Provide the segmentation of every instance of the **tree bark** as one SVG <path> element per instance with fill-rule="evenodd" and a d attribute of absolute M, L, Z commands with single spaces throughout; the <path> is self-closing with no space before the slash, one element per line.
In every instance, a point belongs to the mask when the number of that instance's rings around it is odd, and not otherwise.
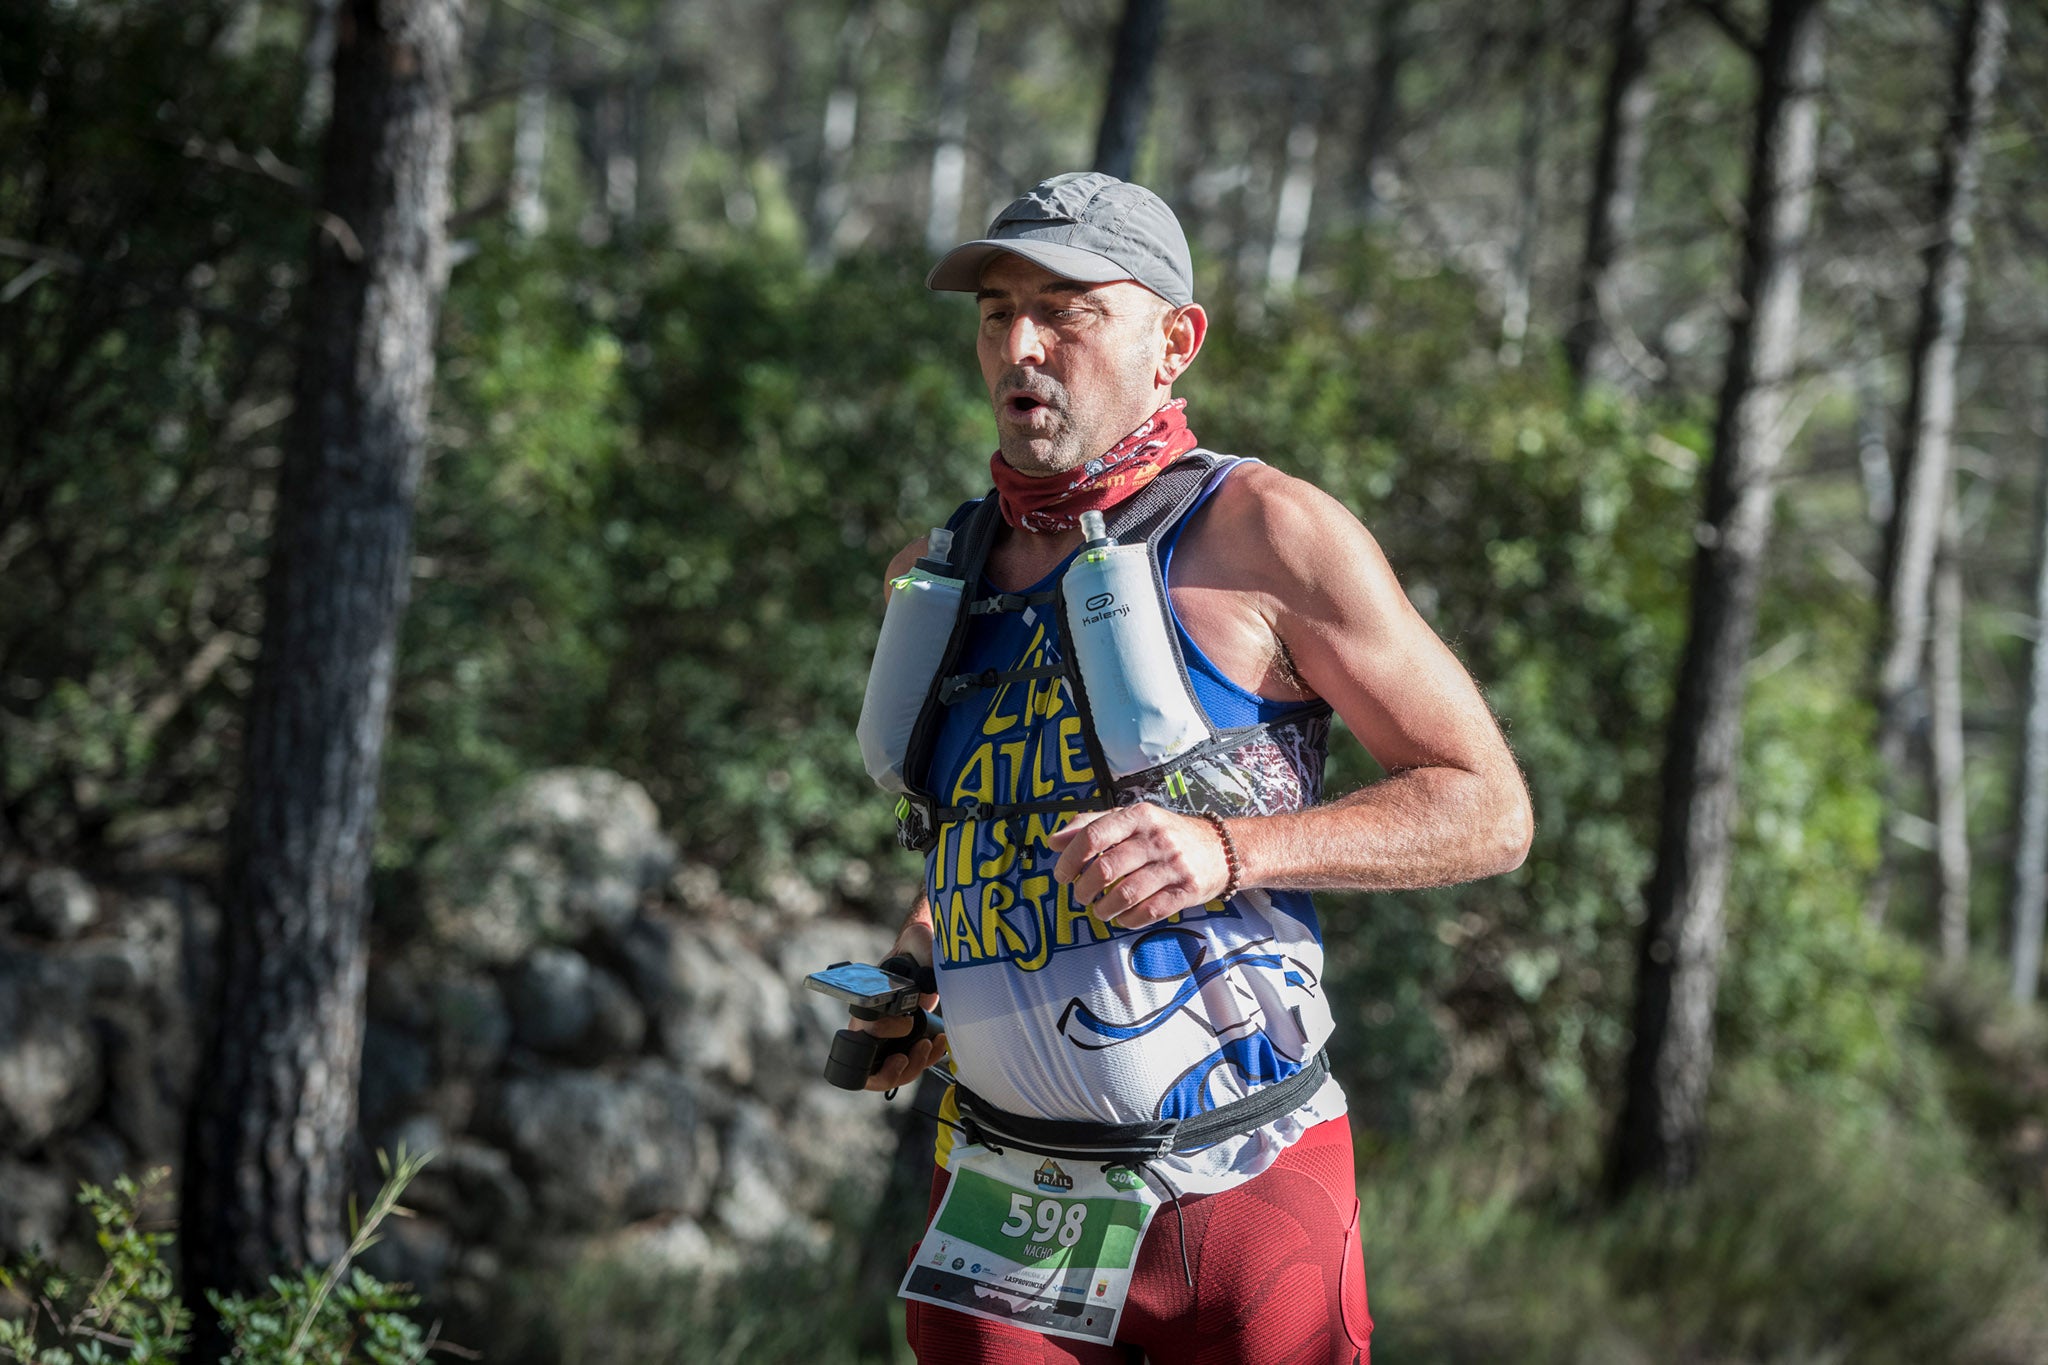
<path fill-rule="evenodd" d="M 338 0 L 311 0 L 307 13 L 307 33 L 303 50 L 306 71 L 299 116 L 300 132 L 309 136 L 318 132 L 325 124 L 331 111 L 333 88 L 333 68 Z"/>
<path fill-rule="evenodd" d="M 1883 362 L 1875 308 L 1866 297 L 1856 307 L 1855 373 L 1857 454 L 1867 513 L 1871 523 L 1882 534 L 1891 522 L 1894 509 L 1893 470 L 1887 442 Z"/>
<path fill-rule="evenodd" d="M 1967 957 L 1970 868 L 1970 852 L 1965 784 L 1961 643 L 1964 590 L 1959 562 L 1960 538 L 1959 510 L 1952 497 L 1946 513 L 1932 590 L 1932 628 L 1929 643 L 1930 707 L 1930 772 L 1935 798 L 1936 852 L 1939 939 L 1943 961 L 1958 965 Z"/>
<path fill-rule="evenodd" d="M 521 88 L 515 111 L 512 171 L 509 192 L 509 216 L 516 231 L 529 239 L 545 231 L 548 219 L 542 180 L 545 160 L 550 93 L 549 88 L 553 32 L 551 25 L 542 18 L 529 16 L 525 25 Z"/>
<path fill-rule="evenodd" d="M 1819 0 L 1773 0 L 1762 50 L 1738 313 L 1731 332 L 1693 575 L 1689 627 L 1668 734 L 1658 849 L 1639 950 L 1634 1032 L 1609 1175 L 1610 1192 L 1618 1196 L 1647 1180 L 1673 1187 L 1691 1180 L 1701 1158 L 1714 1045 L 1713 1015 L 1725 930 L 1725 900 L 1741 747 L 1743 687 L 1773 511 L 1773 480 L 1790 436 L 1784 422 L 1799 332 L 1803 243 L 1810 223 L 1822 50 Z"/>
<path fill-rule="evenodd" d="M 1576 286 L 1573 316 L 1566 337 L 1566 354 L 1573 385 L 1581 390 L 1589 382 L 1619 382 L 1628 372 L 1613 344 L 1612 321 L 1620 315 L 1619 280 L 1621 259 L 1633 222 L 1640 185 L 1649 117 L 1655 104 L 1655 89 L 1649 78 L 1650 47 L 1668 0 L 1623 0 L 1615 30 L 1614 54 L 1605 92 L 1592 195 L 1587 214 L 1586 239 Z"/>
<path fill-rule="evenodd" d="M 1896 510 L 1885 542 L 1883 635 L 1878 660 L 1879 750 L 1884 780 L 1880 870 L 1873 883 L 1867 909 L 1874 924 L 1883 922 L 1890 893 L 1893 852 L 1889 830 L 1908 757 L 1912 702 L 1927 644 L 1930 585 L 1950 488 L 1956 362 L 1965 316 L 1983 131 L 2002 61 L 2006 21 L 2003 0 L 1968 0 L 1956 52 L 1949 122 L 1943 142 L 1935 205 L 1936 235 L 1923 252 L 1925 271 L 1911 359 L 1911 377 L 1896 490 Z"/>
<path fill-rule="evenodd" d="M 2039 992 L 2045 930 L 2048 926 L 2048 461 L 2042 462 L 2035 509 L 2036 555 L 2034 568 L 2033 639 L 2026 691 L 2017 807 L 2019 824 L 2015 836 L 2008 917 L 2011 928 L 2011 997 L 2018 1003 L 2032 1002 Z M 2048 376 L 2044 376 L 2039 438 L 2048 438 Z"/>
<path fill-rule="evenodd" d="M 1535 255 L 1541 220 L 1541 168 L 1548 99 L 1548 75 L 1543 60 L 1547 16 L 1543 6 L 1537 5 L 1523 44 L 1520 67 L 1525 82 L 1517 149 L 1517 206 L 1514 244 L 1509 257 L 1507 281 L 1504 289 L 1499 357 L 1503 366 L 1514 367 L 1521 363 L 1531 309 Z"/>
<path fill-rule="evenodd" d="M 270 1275 L 329 1261 L 343 1249 L 359 1063 L 373 818 L 398 627 L 409 592 L 412 517 L 434 372 L 433 339 L 447 271 L 446 230 L 452 145 L 451 88 L 459 56 L 461 0 L 346 0 L 337 28 L 334 113 L 323 146 L 322 186 L 301 323 L 294 411 L 280 477 L 261 645 L 245 733 L 243 767 L 224 874 L 220 1004 L 211 1022 L 187 1133 L 181 1232 L 188 1302 L 203 1319 L 193 1359 L 218 1359 L 218 1330 L 201 1292 L 258 1289 Z"/>
<path fill-rule="evenodd" d="M 1367 110 L 1359 142 L 1355 196 L 1358 210 L 1370 222 L 1383 218 L 1387 211 L 1385 182 L 1391 179 L 1390 159 L 1400 120 L 1399 80 L 1413 47 L 1406 27 L 1411 0 L 1380 0 L 1374 19 L 1374 56 Z"/>
<path fill-rule="evenodd" d="M 1168 0 L 1126 0 L 1115 38 L 1103 115 L 1100 121 L 1093 168 L 1124 180 L 1130 180 L 1150 111 L 1153 74 L 1162 40 Z"/>
<path fill-rule="evenodd" d="M 1292 288 L 1298 278 L 1313 205 L 1321 104 L 1315 50 L 1305 49 L 1297 53 L 1293 74 L 1293 117 L 1286 141 L 1285 167 L 1276 204 L 1272 238 L 1268 253 L 1265 284 L 1269 291 L 1281 292 Z"/>
<path fill-rule="evenodd" d="M 935 143 L 930 167 L 927 221 L 925 235 L 927 250 L 936 256 L 958 243 L 965 185 L 966 149 L 970 90 L 980 29 L 972 2 L 961 5 L 951 20 L 941 69 Z"/>
<path fill-rule="evenodd" d="M 839 34 L 838 59 L 823 118 L 818 162 L 808 214 L 810 261 L 815 268 L 827 265 L 837 256 L 839 231 L 848 201 L 847 171 L 858 130 L 861 64 L 874 21 L 872 0 L 855 0 Z"/>

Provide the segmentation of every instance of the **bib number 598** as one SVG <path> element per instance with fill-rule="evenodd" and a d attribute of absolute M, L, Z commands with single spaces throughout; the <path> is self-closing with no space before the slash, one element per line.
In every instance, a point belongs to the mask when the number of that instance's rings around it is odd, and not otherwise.
<path fill-rule="evenodd" d="M 1015 1238 L 1035 1234 L 1034 1241 L 1056 1240 L 1060 1247 L 1073 1247 L 1080 1239 L 1087 1212 L 1086 1202 L 1077 1201 L 1070 1205 L 1058 1199 L 1046 1198 L 1034 1201 L 1030 1195 L 1021 1192 L 1011 1194 L 1009 1216 L 998 1230 L 1005 1236 Z"/>

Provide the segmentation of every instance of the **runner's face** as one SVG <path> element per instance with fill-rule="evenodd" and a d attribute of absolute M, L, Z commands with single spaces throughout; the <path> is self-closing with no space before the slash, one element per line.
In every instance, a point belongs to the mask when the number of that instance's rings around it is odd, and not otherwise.
<path fill-rule="evenodd" d="M 1046 476 L 1070 470 L 1108 449 L 1153 412 L 1170 392 L 1170 383 L 1160 384 L 1166 352 L 1165 320 L 1171 310 L 1157 295 L 1130 280 L 1090 285 L 1069 280 L 1007 252 L 996 257 L 983 271 L 979 296 L 978 358 L 994 407 L 1002 456 L 1012 467 L 1027 475 Z"/>

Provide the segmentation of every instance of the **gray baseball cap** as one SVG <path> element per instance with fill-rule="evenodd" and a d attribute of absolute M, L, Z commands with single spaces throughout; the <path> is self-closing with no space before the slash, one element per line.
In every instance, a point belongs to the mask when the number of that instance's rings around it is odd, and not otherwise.
<path fill-rule="evenodd" d="M 988 228 L 987 237 L 959 245 L 942 257 L 926 278 L 927 287 L 936 291 L 977 292 L 982 269 L 993 255 L 1006 252 L 1021 256 L 1067 279 L 1091 283 L 1131 279 L 1178 307 L 1193 301 L 1192 264 L 1186 238 L 1171 209 L 1151 191 L 1100 172 L 1071 172 L 1044 180 L 1002 210 Z"/>

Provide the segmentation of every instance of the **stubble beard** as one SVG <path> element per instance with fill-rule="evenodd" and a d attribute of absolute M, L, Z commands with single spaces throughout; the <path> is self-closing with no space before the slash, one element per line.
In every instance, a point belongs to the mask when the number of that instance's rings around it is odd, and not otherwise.
<path fill-rule="evenodd" d="M 1086 449 L 1087 439 L 1075 417 L 1069 392 L 1060 384 L 1042 376 L 1030 381 L 1007 377 L 998 385 L 995 407 L 999 436 L 999 448 L 1004 461 L 1022 474 L 1041 477 L 1061 474 L 1082 465 L 1094 453 Z M 1023 392 L 1039 399 L 1049 419 L 1045 427 L 1037 430 L 1022 429 L 1008 417 L 1009 399 Z"/>

